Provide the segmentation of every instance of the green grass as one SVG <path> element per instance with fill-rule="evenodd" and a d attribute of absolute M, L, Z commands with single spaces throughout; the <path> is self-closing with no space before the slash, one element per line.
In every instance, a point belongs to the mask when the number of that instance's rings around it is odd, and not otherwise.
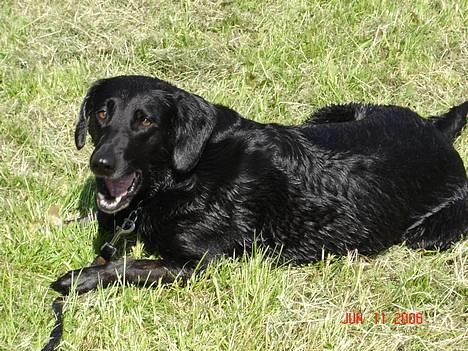
<path fill-rule="evenodd" d="M 90 174 L 86 163 L 91 150 L 89 145 L 81 152 L 74 151 L 73 130 L 81 98 L 94 79 L 120 74 L 143 74 L 157 76 L 213 101 L 231 106 L 247 117 L 263 122 L 300 123 L 317 107 L 334 102 L 363 101 L 409 106 L 423 115 L 440 113 L 468 97 L 468 3 L 461 1 L 336 1 L 250 1 L 103 1 L 44 1 L 4 0 L 0 6 L 0 350 L 38 350 L 47 339 L 53 324 L 50 305 L 56 294 L 47 287 L 60 273 L 89 264 L 93 257 L 92 244 L 97 225 L 59 225 L 59 220 L 77 215 L 80 201 L 89 205 L 93 202 L 89 194 L 80 200 L 80 194 Z M 192 280 L 188 285 L 150 288 L 114 287 L 80 296 L 70 296 L 65 306 L 65 331 L 60 350 L 466 350 L 468 345 L 467 321 L 468 317 L 467 239 L 445 253 L 413 251 L 399 245 L 374 258 L 353 257 L 333 258 L 303 267 L 276 267 L 271 260 L 262 260 L 261 253 L 241 260 L 224 260 L 211 265 L 205 274 Z M 374 325 L 373 313 L 385 310 L 388 319 L 397 311 L 423 311 L 423 325 Z M 363 311 L 365 324 L 350 326 L 340 324 L 346 311 Z M 468 166 L 468 133 L 456 141 L 456 146 Z M 132 256 L 145 255 L 140 245 L 133 250 Z M 52 215 L 59 208 L 59 218 Z"/>

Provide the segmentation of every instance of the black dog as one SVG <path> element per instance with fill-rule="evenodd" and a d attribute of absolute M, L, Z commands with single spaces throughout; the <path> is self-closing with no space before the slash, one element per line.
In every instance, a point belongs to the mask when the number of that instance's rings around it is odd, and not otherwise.
<path fill-rule="evenodd" d="M 188 278 L 202 258 L 202 267 L 216 257 L 248 252 L 254 244 L 280 253 L 287 262 L 302 263 L 320 259 L 324 253 L 343 254 L 356 249 L 363 254 L 374 254 L 404 240 L 411 248 L 444 249 L 468 231 L 468 184 L 462 160 L 452 146 L 452 141 L 465 124 L 468 102 L 453 108 L 447 114 L 425 120 L 410 110 L 402 107 L 352 104 L 326 107 L 318 111 L 302 126 L 289 126 L 256 123 L 223 106 L 215 105 L 159 79 L 140 76 L 122 76 L 98 81 L 90 88 L 83 102 L 75 134 L 78 149 L 83 147 L 88 127 L 95 147 L 89 165 L 96 177 L 99 227 L 112 231 L 114 220 L 120 224 L 132 210 L 139 209 L 137 230 L 142 236 L 146 248 L 161 253 L 161 260 L 127 260 L 125 264 L 119 260 L 70 272 L 51 285 L 54 289 L 66 295 L 75 279 L 77 293 L 89 291 L 101 283 L 105 287 L 123 276 L 127 283 L 171 282 L 177 277 Z"/>

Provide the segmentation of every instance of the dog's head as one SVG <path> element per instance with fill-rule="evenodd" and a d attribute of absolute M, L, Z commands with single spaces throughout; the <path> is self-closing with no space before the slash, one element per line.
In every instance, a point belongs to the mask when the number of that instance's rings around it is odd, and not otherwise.
<path fill-rule="evenodd" d="M 213 130 L 216 119 L 213 106 L 200 97 L 186 92 L 158 79 L 139 76 L 122 76 L 98 81 L 91 86 L 83 101 L 75 131 L 75 142 L 78 149 L 83 148 L 88 129 L 95 147 L 90 159 L 90 167 L 97 179 L 97 203 L 99 208 L 106 213 L 115 213 L 125 208 L 136 198 L 138 193 L 154 188 L 158 177 L 154 175 L 158 173 L 187 173 L 194 169 Z"/>

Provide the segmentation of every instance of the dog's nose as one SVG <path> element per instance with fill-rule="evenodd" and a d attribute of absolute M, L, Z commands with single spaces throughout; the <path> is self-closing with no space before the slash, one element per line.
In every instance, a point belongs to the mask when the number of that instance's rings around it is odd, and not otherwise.
<path fill-rule="evenodd" d="M 90 163 L 90 167 L 93 173 L 98 176 L 105 176 L 107 177 L 112 176 L 115 171 L 115 160 L 113 157 L 96 154 L 92 158 Z"/>

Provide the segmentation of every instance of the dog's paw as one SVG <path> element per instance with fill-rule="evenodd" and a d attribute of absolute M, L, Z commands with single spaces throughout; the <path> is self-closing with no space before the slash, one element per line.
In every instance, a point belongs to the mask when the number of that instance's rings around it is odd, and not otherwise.
<path fill-rule="evenodd" d="M 87 292 L 96 288 L 99 282 L 99 273 L 92 268 L 92 267 L 71 271 L 67 273 L 61 277 L 51 284 L 51 288 L 63 295 L 68 295 L 74 286 L 75 293 L 81 294 Z"/>

